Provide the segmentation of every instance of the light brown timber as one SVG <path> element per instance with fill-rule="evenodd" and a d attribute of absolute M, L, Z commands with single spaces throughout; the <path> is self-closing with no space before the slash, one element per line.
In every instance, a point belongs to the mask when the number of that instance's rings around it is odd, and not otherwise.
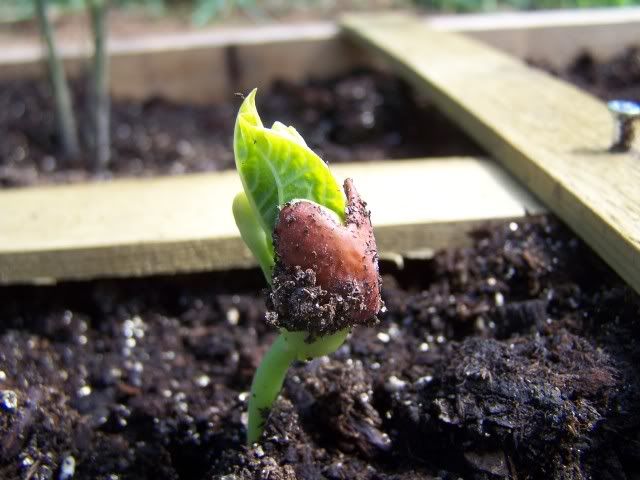
<path fill-rule="evenodd" d="M 626 47 L 638 44 L 640 25 L 640 7 L 616 7 L 610 8 L 576 9 L 518 12 L 502 12 L 487 14 L 450 15 L 426 18 L 425 22 L 434 29 L 462 33 L 475 39 L 480 40 L 521 59 L 538 61 L 555 68 L 565 69 L 582 53 L 587 52 L 599 61 L 607 60 L 623 51 Z"/>
<path fill-rule="evenodd" d="M 149 34 L 125 38 L 112 37 L 109 42 L 111 69 L 111 92 L 114 98 L 146 99 L 160 96 L 177 101 L 205 103 L 232 98 L 235 92 L 247 92 L 255 87 L 264 88 L 277 79 L 296 81 L 310 77 L 326 77 L 343 73 L 356 67 L 376 64 L 375 59 L 351 48 L 343 42 L 334 22 L 308 23 L 225 28 L 221 27 L 181 33 Z M 564 68 L 581 52 L 587 50 L 598 58 L 605 59 L 620 52 L 625 46 L 637 43 L 640 26 L 640 7 L 542 12 L 519 12 L 492 14 L 418 17 L 436 29 L 461 32 L 522 58 L 541 60 L 556 68 Z M 41 46 L 35 42 L 31 44 L 4 45 L 0 52 L 0 79 L 26 78 L 45 74 Z M 59 46 L 69 76 L 76 77 L 84 72 L 90 51 L 89 41 Z"/>
<path fill-rule="evenodd" d="M 145 180 L 118 180 L 107 183 L 27 188 L 0 192 L 0 283 L 50 283 L 61 280 L 127 276 L 240 268 L 254 265 L 254 261 L 240 240 L 231 212 L 232 198 L 241 188 L 235 171 Z M 338 165 L 331 167 L 339 181 L 349 176 L 354 178 L 357 188 L 370 205 L 381 253 L 409 253 L 413 250 L 434 249 L 467 243 L 465 233 L 488 220 L 522 219 L 528 212 L 534 214 L 543 211 L 538 202 L 492 161 L 479 158 L 442 158 Z"/>
<path fill-rule="evenodd" d="M 612 154 L 607 151 L 613 131 L 613 119 L 603 102 L 516 59 L 474 40 L 455 34 L 432 30 L 416 19 L 405 15 L 352 15 L 344 18 L 343 27 L 364 46 L 384 56 L 454 121 L 487 150 L 555 212 L 636 290 L 640 292 L 640 159 L 637 154 Z"/>

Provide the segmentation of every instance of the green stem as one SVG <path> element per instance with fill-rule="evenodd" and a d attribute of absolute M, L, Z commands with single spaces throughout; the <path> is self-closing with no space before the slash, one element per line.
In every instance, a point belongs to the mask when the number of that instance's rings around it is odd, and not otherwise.
<path fill-rule="evenodd" d="M 350 331 L 346 329 L 311 342 L 304 341 L 309 335 L 305 332 L 290 332 L 283 330 L 262 360 L 254 376 L 249 399 L 247 441 L 249 445 L 259 440 L 264 428 L 269 413 L 282 387 L 288 368 L 294 360 L 308 360 L 332 353 L 340 347 Z"/>
<path fill-rule="evenodd" d="M 47 57 L 56 110 L 57 121 L 61 143 L 65 155 L 71 158 L 77 158 L 80 150 L 75 119 L 72 106 L 72 102 L 70 93 L 62 62 L 58 55 L 54 39 L 53 32 L 48 16 L 47 9 L 47 0 L 36 0 L 36 11 L 40 27 L 41 34 L 45 41 L 47 49 Z"/>
<path fill-rule="evenodd" d="M 93 74 L 93 100 L 92 105 L 93 123 L 94 159 L 97 167 L 105 167 L 110 162 L 110 121 L 109 76 L 109 67 L 108 56 L 106 52 L 106 24 L 107 8 L 104 0 L 90 0 L 90 6 L 91 20 L 94 39 Z"/>
<path fill-rule="evenodd" d="M 262 360 L 254 376 L 251 388 L 251 394 L 249 402 L 247 439 L 249 446 L 260 439 L 270 410 L 282 387 L 288 369 L 295 357 L 295 353 L 291 351 L 285 338 L 281 334 L 273 344 Z"/>

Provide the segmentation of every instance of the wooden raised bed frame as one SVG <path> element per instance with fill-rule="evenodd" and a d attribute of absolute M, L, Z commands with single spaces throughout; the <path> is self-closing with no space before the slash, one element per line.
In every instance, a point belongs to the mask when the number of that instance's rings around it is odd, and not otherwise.
<path fill-rule="evenodd" d="M 177 101 L 210 102 L 228 98 L 236 92 L 245 92 L 255 87 L 266 88 L 277 78 L 295 81 L 315 76 L 324 77 L 345 71 L 358 65 L 383 65 L 376 56 L 352 45 L 341 36 L 339 26 L 332 23 L 312 23 L 306 24 L 235 28 L 216 28 L 193 33 L 156 35 L 120 41 L 116 38 L 110 39 L 111 71 L 111 89 L 114 96 L 140 99 L 159 95 Z M 637 43 L 640 26 L 640 8 L 619 8 L 579 11 L 441 16 L 421 19 L 424 24 L 438 30 L 462 33 L 523 59 L 543 60 L 558 68 L 565 66 L 585 49 L 599 57 L 606 58 L 618 52 L 621 47 Z M 46 65 L 42 60 L 42 48 L 34 46 L 3 48 L 0 52 L 0 78 L 17 78 L 45 74 Z M 60 45 L 70 75 L 78 74 L 89 52 L 90 44 Z"/>
<path fill-rule="evenodd" d="M 354 16 L 345 18 L 344 28 L 367 48 L 360 49 L 338 34 L 337 26 L 323 25 L 253 29 L 248 39 L 245 31 L 200 34 L 159 44 L 148 39 L 129 48 L 113 45 L 113 94 L 124 97 L 162 95 L 181 101 L 210 101 L 256 86 L 265 86 L 278 76 L 294 80 L 310 75 L 331 75 L 360 64 L 384 64 L 382 57 L 389 59 L 426 94 L 591 245 L 627 282 L 640 291 L 640 165 L 632 155 L 605 153 L 614 126 L 604 104 L 481 43 L 442 30 L 465 30 L 471 35 L 529 58 L 546 58 L 565 63 L 583 47 L 605 56 L 634 40 L 640 21 L 640 8 L 560 16 L 533 14 L 507 16 L 481 17 L 425 20 L 404 16 Z M 232 172 L 163 179 L 115 181 L 109 184 L 44 187 L 0 192 L 0 283 L 23 283 L 244 267 L 252 263 L 237 234 L 229 210 L 232 196 L 240 188 Z M 544 210 L 532 196 L 491 161 L 475 158 L 344 165 L 336 168 L 337 177 L 353 176 L 372 207 L 383 254 L 398 254 L 461 243 L 465 232 L 483 221 L 515 219 Z M 19 58 L 0 60 L 0 78 L 37 74 L 42 66 L 25 50 Z M 562 32 L 582 42 L 566 42 L 548 58 L 549 41 Z M 77 70 L 82 52 L 67 50 L 67 61 L 72 72 Z M 403 206 L 421 202 L 421 208 L 413 213 Z M 538 94 L 533 102 L 528 87 Z"/>

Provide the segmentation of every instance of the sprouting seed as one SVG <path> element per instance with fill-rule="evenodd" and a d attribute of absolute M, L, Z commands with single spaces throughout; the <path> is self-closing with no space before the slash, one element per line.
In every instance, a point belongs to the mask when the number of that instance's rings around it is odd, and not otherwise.
<path fill-rule="evenodd" d="M 289 366 L 295 360 L 308 360 L 333 353 L 343 344 L 353 326 L 357 324 L 372 325 L 382 308 L 377 250 L 369 213 L 350 179 L 345 180 L 343 189 L 335 180 L 326 163 L 312 151 L 294 128 L 275 122 L 272 128 L 265 128 L 255 108 L 255 89 L 244 99 L 237 117 L 234 135 L 234 149 L 237 168 L 244 190 L 234 198 L 233 213 L 242 238 L 256 258 L 271 288 L 267 301 L 267 322 L 281 331 L 279 336 L 264 357 L 255 374 L 249 395 L 247 437 L 249 445 L 256 442 L 261 436 L 271 408 L 281 389 Z"/>

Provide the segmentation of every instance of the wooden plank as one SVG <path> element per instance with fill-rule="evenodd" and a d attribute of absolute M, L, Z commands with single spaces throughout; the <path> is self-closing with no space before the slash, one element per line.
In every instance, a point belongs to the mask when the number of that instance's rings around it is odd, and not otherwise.
<path fill-rule="evenodd" d="M 452 119 L 497 159 L 555 212 L 634 288 L 640 292 L 640 163 L 637 154 L 608 154 L 613 128 L 613 120 L 604 103 L 585 93 L 488 46 L 456 34 L 434 31 L 412 17 L 400 15 L 355 15 L 344 18 L 344 29 L 369 49 L 381 53 Z"/>
<path fill-rule="evenodd" d="M 360 66 L 375 65 L 375 58 L 354 51 L 340 38 L 336 24 L 329 22 L 310 23 L 202 29 L 196 31 L 157 33 L 111 38 L 109 44 L 111 60 L 111 92 L 114 97 L 142 99 L 160 96 L 177 101 L 208 103 L 230 98 L 235 92 L 268 86 L 276 79 L 295 81 L 308 77 L 325 77 L 342 73 Z M 637 43 L 640 26 L 640 7 L 542 12 L 519 12 L 471 15 L 448 15 L 420 18 L 427 24 L 438 30 L 462 32 L 522 58 L 542 60 L 558 68 L 564 67 L 582 51 L 587 50 L 600 58 L 610 57 L 626 46 Z M 44 75 L 46 66 L 42 59 L 42 46 L 36 37 L 29 43 L 4 45 L 0 36 L 0 79 L 24 78 Z M 88 37 L 74 43 L 61 44 L 60 48 L 69 76 L 78 76 L 86 70 L 86 58 L 91 52 L 91 42 Z"/>
<path fill-rule="evenodd" d="M 327 22 L 298 24 L 223 28 L 191 32 L 145 35 L 123 39 L 113 38 L 109 40 L 111 94 L 117 98 L 147 99 L 159 96 L 176 101 L 199 103 L 209 103 L 233 98 L 235 92 L 270 86 L 277 79 L 299 81 L 311 77 L 329 77 L 367 64 L 367 60 L 343 43 L 337 34 L 337 25 Z M 46 63 L 42 60 L 43 50 L 39 42 L 0 49 L 0 79 L 12 79 L 45 75 Z M 91 53 L 91 43 L 85 38 L 83 42 L 60 45 L 60 54 L 70 77 L 76 77 L 85 73 L 87 58 Z"/>
<path fill-rule="evenodd" d="M 523 59 L 541 61 L 550 66 L 561 69 L 572 63 L 579 54 L 587 52 L 600 60 L 606 60 L 620 53 L 626 47 L 638 44 L 640 25 L 640 8 L 636 7 L 580 9 L 520 12 L 503 12 L 488 14 L 451 15 L 425 19 L 425 22 L 434 29 L 446 31 L 459 32 Z"/>
<path fill-rule="evenodd" d="M 43 187 L 0 192 L 0 283 L 49 283 L 57 280 L 225 269 L 254 265 L 253 260 L 239 238 L 230 209 L 233 197 L 240 187 L 236 172 L 228 172 L 143 180 L 122 180 L 99 184 Z M 522 218 L 528 212 L 536 214 L 542 211 L 540 205 L 493 162 L 478 158 L 444 158 L 337 165 L 332 168 L 339 179 L 351 176 L 372 210 L 381 251 L 401 253 L 427 247 L 435 249 L 465 242 L 463 233 L 486 220 Z"/>

